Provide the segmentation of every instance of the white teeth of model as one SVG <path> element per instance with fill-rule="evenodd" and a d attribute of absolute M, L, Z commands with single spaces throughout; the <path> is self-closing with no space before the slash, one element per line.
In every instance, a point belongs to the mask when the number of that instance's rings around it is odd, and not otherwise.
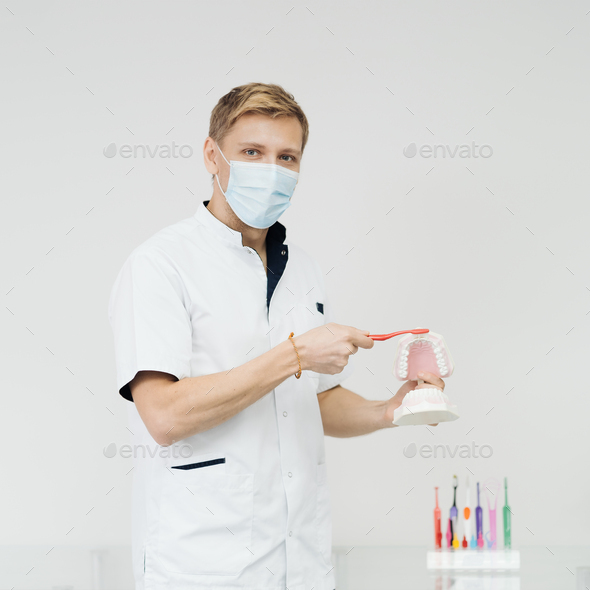
<path fill-rule="evenodd" d="M 396 379 L 403 382 L 410 378 L 418 381 L 417 371 L 429 369 L 445 381 L 454 374 L 454 362 L 442 336 L 433 332 L 425 335 L 408 335 L 399 340 L 396 354 L 392 364 L 393 373 Z M 446 421 L 452 421 L 458 418 L 457 407 L 450 402 L 448 396 L 438 388 L 428 383 L 421 385 L 421 389 L 408 392 L 399 408 L 394 410 L 393 424 L 399 425 L 413 425 L 435 423 Z M 409 356 L 412 356 L 412 370 L 410 371 Z"/>

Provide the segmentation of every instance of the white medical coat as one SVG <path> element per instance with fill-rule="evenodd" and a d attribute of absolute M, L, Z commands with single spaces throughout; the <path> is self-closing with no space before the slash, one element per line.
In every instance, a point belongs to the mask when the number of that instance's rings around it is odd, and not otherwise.
<path fill-rule="evenodd" d="M 291 376 L 272 391 L 225 422 L 168 447 L 159 447 L 148 433 L 133 403 L 128 404 L 135 461 L 133 495 L 133 567 L 137 590 L 191 590 L 202 588 L 256 590 L 334 590 L 335 582 L 331 556 L 331 519 L 323 430 L 317 394 L 341 383 L 353 371 L 352 358 L 343 372 L 331 376 L 304 370 L 300 379 Z M 274 260 L 283 255 L 287 261 L 267 307 L 267 275 L 257 251 L 242 245 L 241 233 L 230 229 L 209 211 L 204 200 L 193 215 L 159 231 L 132 251 L 115 280 L 109 302 L 109 317 L 114 335 L 118 391 L 130 400 L 128 384 L 140 370 L 163 371 L 181 379 L 230 370 L 266 352 L 287 338 L 292 330 L 296 336 L 331 320 L 331 311 L 321 270 L 314 258 L 285 238 L 285 229 L 278 221 L 269 231 L 282 239 L 273 243 Z"/>

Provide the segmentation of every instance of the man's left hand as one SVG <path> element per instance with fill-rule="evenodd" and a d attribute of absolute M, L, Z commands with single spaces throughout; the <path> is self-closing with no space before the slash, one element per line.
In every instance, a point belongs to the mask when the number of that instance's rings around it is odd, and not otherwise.
<path fill-rule="evenodd" d="M 424 383 L 419 385 L 417 380 L 411 380 L 404 383 L 393 397 L 389 401 L 386 408 L 386 420 L 388 424 L 392 424 L 394 411 L 401 405 L 402 401 L 407 393 L 415 389 L 430 388 L 434 387 L 444 391 L 445 383 L 440 377 L 428 372 L 418 373 L 418 377 L 424 381 Z M 430 424 L 430 426 L 435 426 L 438 424 Z"/>

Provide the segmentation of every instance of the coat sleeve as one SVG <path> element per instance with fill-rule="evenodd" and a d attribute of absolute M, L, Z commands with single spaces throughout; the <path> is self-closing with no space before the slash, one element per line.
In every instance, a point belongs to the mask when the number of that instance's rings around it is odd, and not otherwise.
<path fill-rule="evenodd" d="M 134 251 L 125 262 L 119 273 L 111 290 L 108 309 L 109 319 L 113 333 L 118 392 L 127 400 L 133 401 L 129 385 L 137 372 L 143 370 L 160 371 L 174 375 L 178 380 L 190 376 L 190 363 L 192 352 L 192 329 L 189 299 L 179 274 L 166 256 L 154 249 L 146 251 Z"/>

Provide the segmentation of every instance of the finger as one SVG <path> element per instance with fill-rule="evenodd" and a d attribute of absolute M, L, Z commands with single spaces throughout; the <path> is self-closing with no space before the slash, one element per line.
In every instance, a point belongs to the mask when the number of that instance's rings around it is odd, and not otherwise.
<path fill-rule="evenodd" d="M 426 383 L 432 384 L 441 389 L 444 390 L 445 382 L 439 377 L 431 373 L 427 372 L 418 372 L 418 377 L 422 379 Z"/>
<path fill-rule="evenodd" d="M 358 346 L 357 346 L 353 344 L 347 344 L 346 347 L 350 354 L 355 354 L 358 350 Z"/>
<path fill-rule="evenodd" d="M 436 424 L 429 424 L 429 426 L 433 426 L 434 427 L 438 426 L 438 423 L 434 423 Z"/>
<path fill-rule="evenodd" d="M 367 336 L 371 332 L 366 330 L 365 331 L 354 329 L 351 340 L 353 344 L 365 349 L 369 349 L 373 347 L 375 343 L 375 341 Z"/>

